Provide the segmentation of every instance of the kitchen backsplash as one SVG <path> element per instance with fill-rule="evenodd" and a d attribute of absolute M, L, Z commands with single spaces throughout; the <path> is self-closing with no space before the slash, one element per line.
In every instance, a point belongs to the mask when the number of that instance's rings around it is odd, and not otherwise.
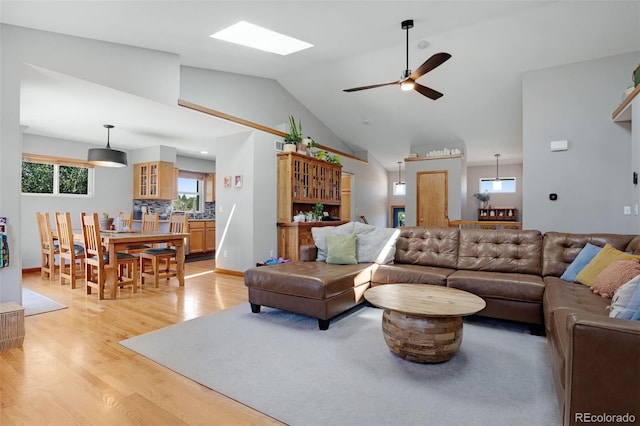
<path fill-rule="evenodd" d="M 140 220 L 142 216 L 143 207 L 146 207 L 147 212 L 153 213 L 158 212 L 160 220 L 168 220 L 173 210 L 172 207 L 172 202 L 167 200 L 133 200 L 133 210 L 134 220 Z M 189 213 L 189 217 L 193 219 L 215 219 L 215 202 L 206 202 L 204 212 L 198 213 Z"/>

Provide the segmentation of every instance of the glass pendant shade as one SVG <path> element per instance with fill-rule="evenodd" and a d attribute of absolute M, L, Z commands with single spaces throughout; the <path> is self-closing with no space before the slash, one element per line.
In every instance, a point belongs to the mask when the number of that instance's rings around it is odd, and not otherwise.
<path fill-rule="evenodd" d="M 108 129 L 107 146 L 104 148 L 91 148 L 88 152 L 88 163 L 95 166 L 108 167 L 127 167 L 127 154 L 122 151 L 111 149 L 109 139 L 109 135 L 110 129 L 114 127 L 113 125 L 105 124 L 104 127 Z"/>

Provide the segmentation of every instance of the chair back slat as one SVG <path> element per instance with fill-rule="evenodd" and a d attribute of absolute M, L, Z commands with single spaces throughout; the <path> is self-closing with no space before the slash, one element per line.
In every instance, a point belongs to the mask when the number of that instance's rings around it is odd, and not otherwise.
<path fill-rule="evenodd" d="M 187 229 L 188 223 L 188 214 L 175 214 L 171 213 L 169 231 L 169 232 L 174 233 L 185 233 Z"/>
<path fill-rule="evenodd" d="M 51 229 L 51 225 L 49 213 L 47 212 L 43 213 L 37 212 L 36 213 L 41 245 L 41 248 L 45 249 L 49 249 L 53 247 L 53 238 Z"/>
<path fill-rule="evenodd" d="M 159 215 L 157 212 L 152 214 L 148 213 L 143 214 L 142 221 L 142 232 L 157 232 L 159 227 Z"/>
<path fill-rule="evenodd" d="M 122 227 L 124 228 L 128 228 L 130 231 L 132 228 L 133 216 L 133 212 L 125 213 L 121 212 L 120 211 L 119 216 L 122 222 Z"/>
<path fill-rule="evenodd" d="M 82 221 L 83 236 L 85 247 L 85 251 L 88 258 L 96 258 L 101 263 L 103 259 L 103 255 L 100 231 L 98 214 L 96 213 L 89 215 L 82 213 L 81 217 Z"/>
<path fill-rule="evenodd" d="M 73 237 L 71 221 L 70 214 L 69 212 L 64 213 L 60 213 L 56 212 L 56 224 L 58 232 L 59 247 L 62 252 L 74 252 Z"/>

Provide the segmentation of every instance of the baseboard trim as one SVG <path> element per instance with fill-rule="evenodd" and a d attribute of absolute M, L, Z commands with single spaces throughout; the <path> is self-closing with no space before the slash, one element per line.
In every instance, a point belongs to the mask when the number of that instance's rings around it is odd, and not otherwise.
<path fill-rule="evenodd" d="M 224 274 L 229 275 L 240 277 L 244 277 L 244 273 L 240 271 L 230 270 L 218 268 L 214 268 L 214 273 Z"/>
<path fill-rule="evenodd" d="M 36 272 L 40 272 L 41 270 L 41 268 L 39 267 L 33 267 L 31 268 L 23 268 L 22 270 L 22 274 Z"/>

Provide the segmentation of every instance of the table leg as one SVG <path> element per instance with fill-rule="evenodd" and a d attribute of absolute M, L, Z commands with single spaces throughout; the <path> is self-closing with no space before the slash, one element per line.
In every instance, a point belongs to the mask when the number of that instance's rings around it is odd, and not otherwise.
<path fill-rule="evenodd" d="M 106 279 L 105 280 L 105 286 L 111 285 L 111 290 L 110 288 L 111 296 L 110 294 L 111 299 L 116 299 L 117 281 L 117 254 L 116 250 L 115 243 L 110 241 L 108 246 L 109 256 L 109 264 L 105 268 Z M 111 268 L 114 273 L 110 273 L 106 272 Z"/>
<path fill-rule="evenodd" d="M 179 286 L 184 286 L 184 280 L 185 282 L 184 273 L 184 264 L 185 256 L 184 243 L 184 239 L 181 239 L 179 243 L 176 246 L 176 258 L 177 278 L 179 282 Z"/>

